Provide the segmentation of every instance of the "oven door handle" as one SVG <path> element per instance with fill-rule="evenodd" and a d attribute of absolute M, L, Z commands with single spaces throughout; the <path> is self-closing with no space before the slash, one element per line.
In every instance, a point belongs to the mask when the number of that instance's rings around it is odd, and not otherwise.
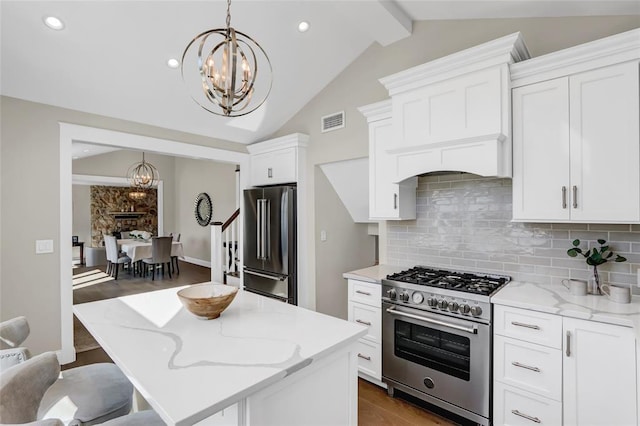
<path fill-rule="evenodd" d="M 442 321 L 421 316 L 403 312 L 392 309 L 394 308 L 389 308 L 385 311 L 390 314 L 409 318 L 421 321 L 454 329 L 472 334 L 478 334 L 478 329 L 476 325 L 474 325 L 471 327 L 467 327 Z"/>

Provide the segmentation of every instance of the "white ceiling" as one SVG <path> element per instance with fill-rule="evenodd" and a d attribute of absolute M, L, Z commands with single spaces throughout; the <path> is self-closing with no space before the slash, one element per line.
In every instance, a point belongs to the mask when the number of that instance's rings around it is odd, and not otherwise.
<path fill-rule="evenodd" d="M 274 72 L 272 93 L 263 107 L 245 117 L 230 119 L 216 116 L 203 110 L 189 97 L 178 70 L 168 68 L 165 63 L 170 57 L 180 58 L 183 50 L 193 37 L 203 31 L 224 26 L 226 2 L 219 0 L 197 1 L 1 1 L 0 6 L 1 48 L 0 91 L 3 95 L 201 135 L 244 143 L 265 139 L 285 123 L 373 42 L 385 45 L 409 35 L 412 20 L 550 16 L 615 15 L 640 14 L 640 1 L 539 1 L 500 0 L 496 1 L 457 1 L 402 0 L 395 2 L 370 0 L 311 1 L 233 0 L 231 25 L 257 40 L 270 57 Z M 53 14 L 65 21 L 66 29 L 57 32 L 44 27 L 42 18 Z M 300 33 L 295 29 L 300 20 L 308 20 L 312 27 L 307 33 Z"/>

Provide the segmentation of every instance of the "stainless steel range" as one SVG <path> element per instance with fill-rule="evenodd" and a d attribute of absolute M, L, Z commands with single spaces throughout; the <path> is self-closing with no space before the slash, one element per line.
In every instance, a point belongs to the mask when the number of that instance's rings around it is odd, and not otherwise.
<path fill-rule="evenodd" d="M 416 267 L 394 274 L 382 280 L 383 334 L 383 380 L 388 386 L 389 395 L 393 396 L 394 389 L 398 389 L 479 424 L 489 425 L 491 414 L 491 355 L 492 317 L 490 296 L 510 280 L 509 276 L 487 275 L 465 272 L 458 272 L 422 267 Z"/>

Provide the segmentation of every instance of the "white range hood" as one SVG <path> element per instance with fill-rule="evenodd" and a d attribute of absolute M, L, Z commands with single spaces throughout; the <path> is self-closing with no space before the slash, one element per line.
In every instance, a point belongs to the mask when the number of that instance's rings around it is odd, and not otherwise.
<path fill-rule="evenodd" d="M 392 156 L 393 182 L 400 182 L 410 177 L 432 172 L 451 171 L 462 171 L 484 176 L 511 177 L 511 121 L 510 76 L 509 65 L 530 57 L 519 32 L 450 55 L 381 79 L 379 80 L 388 90 L 392 100 L 393 131 L 395 136 L 393 145 L 387 152 Z"/>

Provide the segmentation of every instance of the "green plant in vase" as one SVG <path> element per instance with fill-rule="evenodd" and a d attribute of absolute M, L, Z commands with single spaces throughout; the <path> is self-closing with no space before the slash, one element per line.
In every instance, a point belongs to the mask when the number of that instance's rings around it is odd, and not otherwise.
<path fill-rule="evenodd" d="M 586 258 L 586 264 L 593 267 L 593 277 L 595 281 L 595 286 L 594 291 L 598 294 L 602 294 L 599 276 L 597 267 L 610 261 L 617 262 L 623 262 L 627 260 L 626 258 L 617 254 L 610 250 L 610 246 L 606 245 L 606 240 L 602 239 L 596 240 L 600 244 L 600 248 L 594 247 L 584 252 L 579 246 L 581 242 L 579 239 L 575 239 L 572 243 L 574 247 L 567 250 L 567 254 L 571 257 L 575 257 L 579 254 Z"/>

